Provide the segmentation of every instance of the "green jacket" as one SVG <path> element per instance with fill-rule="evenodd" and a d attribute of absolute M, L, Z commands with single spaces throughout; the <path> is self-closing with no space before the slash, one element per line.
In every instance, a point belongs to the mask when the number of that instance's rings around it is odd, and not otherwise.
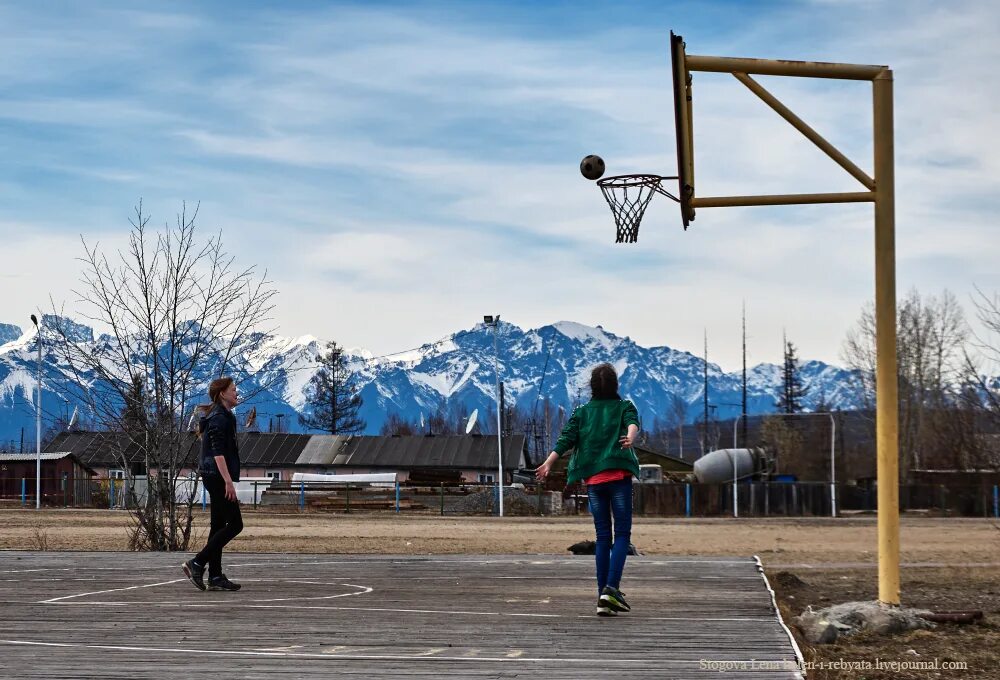
<path fill-rule="evenodd" d="M 576 449 L 567 469 L 567 483 L 573 483 L 606 470 L 617 469 L 628 470 L 636 478 L 640 477 L 639 464 L 633 449 L 623 449 L 618 440 L 627 433 L 628 424 L 639 426 L 638 412 L 632 402 L 627 400 L 606 399 L 593 400 L 575 409 L 555 445 L 553 450 L 561 457 L 572 449 Z"/>

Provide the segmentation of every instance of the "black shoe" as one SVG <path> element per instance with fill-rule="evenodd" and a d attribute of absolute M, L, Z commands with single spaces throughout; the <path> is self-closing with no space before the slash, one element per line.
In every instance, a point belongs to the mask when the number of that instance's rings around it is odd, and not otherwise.
<path fill-rule="evenodd" d="M 612 609 L 617 612 L 628 612 L 632 609 L 626 601 L 623 593 L 619 590 L 610 586 L 606 586 L 600 595 L 599 602 L 601 606 Z"/>
<path fill-rule="evenodd" d="M 208 590 L 213 591 L 239 591 L 242 585 L 229 581 L 224 574 L 219 576 L 209 578 Z"/>
<path fill-rule="evenodd" d="M 193 559 L 184 562 L 182 565 L 183 572 L 195 587 L 202 591 L 207 590 L 203 580 L 204 568 L 196 564 Z"/>

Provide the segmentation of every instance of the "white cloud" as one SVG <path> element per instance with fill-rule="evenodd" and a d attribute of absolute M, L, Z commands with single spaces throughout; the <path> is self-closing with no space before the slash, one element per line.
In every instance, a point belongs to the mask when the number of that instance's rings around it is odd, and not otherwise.
<path fill-rule="evenodd" d="M 170 218 L 182 199 L 202 200 L 202 225 L 222 230 L 233 253 L 268 270 L 281 289 L 277 317 L 284 335 L 314 334 L 383 353 L 418 344 L 474 322 L 487 309 L 528 327 L 566 318 L 604 327 L 647 344 L 667 344 L 697 352 L 707 327 L 714 359 L 731 368 L 738 362 L 740 302 L 747 299 L 754 361 L 779 358 L 782 327 L 807 358 L 836 359 L 843 334 L 873 290 L 870 206 L 702 210 L 688 233 L 681 232 L 676 206 L 658 197 L 648 211 L 638 246 L 613 246 L 613 220 L 598 190 L 575 173 L 579 156 L 600 152 L 612 173 L 645 171 L 672 174 L 675 163 L 665 20 L 637 12 L 614 28 L 574 16 L 556 30 L 534 26 L 536 8 L 522 8 L 522 24 L 498 22 L 470 7 L 459 13 L 334 5 L 322 10 L 271 10 L 254 13 L 82 11 L 68 29 L 45 15 L 7 10 L 0 17 L 33 30 L 13 31 L 0 49 L 0 72 L 19 88 L 2 100 L 0 125 L 18 152 L 0 175 L 8 205 L 0 211 L 4 239 L 16 228 L 39 232 L 5 257 L 8 275 L 25 261 L 40 263 L 28 291 L 48 282 L 58 293 L 76 277 L 77 234 L 123 228 L 129 206 L 144 195 L 158 223 Z M 741 11 L 702 2 L 682 27 L 690 53 L 887 63 L 895 69 L 898 287 L 935 292 L 946 286 L 963 297 L 976 284 L 998 287 L 994 225 L 1000 164 L 992 113 L 1000 102 L 992 68 L 1000 55 L 991 31 L 999 12 L 988 2 L 956 5 L 818 2 Z M 858 184 L 729 75 L 695 75 L 696 170 L 700 195 L 858 190 Z M 760 82 L 870 173 L 870 85 L 761 77 Z M 0 321 L 23 317 L 19 296 L 0 296 Z"/>

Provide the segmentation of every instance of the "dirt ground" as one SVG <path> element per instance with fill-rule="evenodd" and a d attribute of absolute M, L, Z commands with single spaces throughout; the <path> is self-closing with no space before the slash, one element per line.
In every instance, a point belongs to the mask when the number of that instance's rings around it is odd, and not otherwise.
<path fill-rule="evenodd" d="M 936 630 L 915 632 L 893 638 L 859 636 L 830 645 L 814 647 L 797 638 L 807 661 L 815 664 L 873 662 L 877 659 L 897 664 L 965 662 L 969 670 L 892 669 L 874 670 L 810 668 L 806 676 L 818 680 L 940 678 L 957 677 L 1000 678 L 1000 523 L 985 519 L 905 517 L 901 525 L 903 604 L 935 610 L 980 609 L 985 618 L 974 625 L 941 624 Z M 874 517 L 829 519 L 635 518 L 632 542 L 647 555 L 761 556 L 786 621 L 809 605 L 816 608 L 852 600 L 877 599 L 877 550 Z M 282 513 L 245 510 L 245 530 L 231 545 L 232 551 L 263 552 L 417 554 L 564 554 L 570 544 L 593 537 L 590 517 L 518 518 L 376 514 Z M 128 514 L 119 510 L 16 510 L 0 510 L 0 549 L 46 550 L 125 550 Z M 203 540 L 208 514 L 195 512 L 194 544 Z"/>

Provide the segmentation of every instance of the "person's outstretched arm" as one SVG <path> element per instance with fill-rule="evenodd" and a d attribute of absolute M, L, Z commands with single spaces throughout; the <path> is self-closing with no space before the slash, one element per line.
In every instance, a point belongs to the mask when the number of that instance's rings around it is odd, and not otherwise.
<path fill-rule="evenodd" d="M 579 435 L 579 425 L 578 410 L 574 411 L 561 433 L 559 438 L 556 443 L 553 450 L 542 464 L 536 470 L 536 479 L 544 481 L 556 459 L 568 451 L 576 447 Z"/>

